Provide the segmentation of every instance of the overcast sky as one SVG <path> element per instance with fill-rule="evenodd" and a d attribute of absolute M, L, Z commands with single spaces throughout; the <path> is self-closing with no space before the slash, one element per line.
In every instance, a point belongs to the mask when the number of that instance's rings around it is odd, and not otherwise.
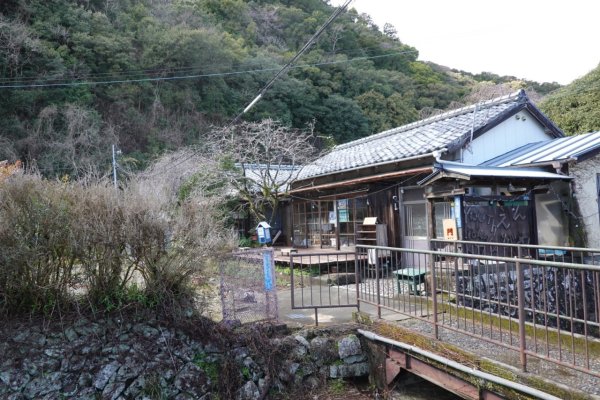
<path fill-rule="evenodd" d="M 503 0 L 494 2 L 470 0 L 354 0 L 351 5 L 360 13 L 368 13 L 380 28 L 387 22 L 394 25 L 402 42 L 415 47 L 419 50 L 419 59 L 475 73 L 485 71 L 543 82 L 556 82 L 566 84 L 586 74 L 600 63 L 600 0 Z M 331 5 L 339 5 L 344 0 L 330 0 Z"/>

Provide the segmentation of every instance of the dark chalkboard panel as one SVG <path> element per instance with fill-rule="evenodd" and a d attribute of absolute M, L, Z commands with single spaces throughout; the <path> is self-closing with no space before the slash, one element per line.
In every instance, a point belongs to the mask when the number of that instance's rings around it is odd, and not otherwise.
<path fill-rule="evenodd" d="M 536 244 L 533 226 L 534 218 L 534 204 L 530 197 L 511 198 L 505 197 L 481 197 L 473 198 L 465 197 L 463 205 L 464 221 L 463 240 L 473 241 L 520 244 Z"/>

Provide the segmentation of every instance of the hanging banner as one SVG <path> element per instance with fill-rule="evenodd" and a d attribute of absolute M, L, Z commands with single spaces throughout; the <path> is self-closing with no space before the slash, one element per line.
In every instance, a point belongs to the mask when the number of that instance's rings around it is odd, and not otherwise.
<path fill-rule="evenodd" d="M 329 223 L 332 224 L 336 224 L 337 220 L 335 211 L 329 211 Z"/>
<path fill-rule="evenodd" d="M 349 210 L 345 209 L 340 209 L 338 210 L 339 216 L 339 222 L 349 222 Z"/>

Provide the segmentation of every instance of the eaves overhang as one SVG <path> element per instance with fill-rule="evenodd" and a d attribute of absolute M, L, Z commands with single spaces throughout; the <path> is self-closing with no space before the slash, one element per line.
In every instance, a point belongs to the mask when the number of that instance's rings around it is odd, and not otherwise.
<path fill-rule="evenodd" d="M 428 166 L 426 167 L 421 167 L 401 170 L 356 178 L 343 180 L 321 184 L 314 184 L 314 182 L 309 182 L 304 186 L 297 187 L 288 191 L 288 194 L 292 195 L 302 193 L 348 187 L 361 184 L 388 180 L 409 175 L 415 175 L 432 172 L 432 166 Z"/>
<path fill-rule="evenodd" d="M 474 166 L 456 163 L 438 163 L 434 164 L 433 172 L 428 176 L 417 183 L 421 186 L 425 186 L 437 181 L 445 179 L 472 181 L 476 179 L 480 180 L 483 179 L 492 181 L 499 180 L 507 181 L 512 180 L 518 181 L 522 180 L 535 181 L 543 181 L 568 180 L 573 179 L 569 176 L 530 168 L 482 167 L 484 166 Z"/>

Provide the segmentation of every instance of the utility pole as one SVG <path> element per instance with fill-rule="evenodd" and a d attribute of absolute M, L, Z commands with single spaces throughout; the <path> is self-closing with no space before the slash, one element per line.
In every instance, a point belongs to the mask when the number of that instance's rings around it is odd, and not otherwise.
<path fill-rule="evenodd" d="M 117 187 L 117 173 L 116 166 L 117 168 L 116 161 L 116 153 L 115 146 L 113 143 L 112 148 L 112 157 L 113 177 L 113 181 L 115 189 L 116 191 Z"/>

